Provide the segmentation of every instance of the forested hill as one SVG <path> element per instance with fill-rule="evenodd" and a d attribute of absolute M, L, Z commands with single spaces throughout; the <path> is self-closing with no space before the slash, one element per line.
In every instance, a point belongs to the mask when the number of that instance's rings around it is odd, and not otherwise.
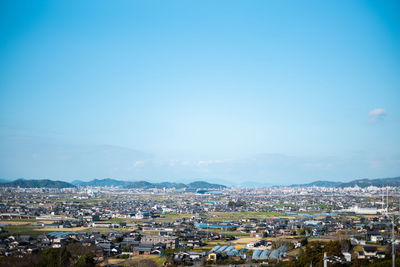
<path fill-rule="evenodd" d="M 309 187 L 313 186 L 330 187 L 352 187 L 356 186 L 363 187 L 374 186 L 378 187 L 395 186 L 400 186 L 400 177 L 396 177 L 392 178 L 388 178 L 366 179 L 359 179 L 348 182 L 344 182 L 322 181 L 316 181 L 311 183 L 305 184 L 294 184 L 290 186 L 292 187 Z"/>
<path fill-rule="evenodd" d="M 17 180 L 9 182 L 1 183 L 0 182 L 0 187 L 11 187 L 32 188 L 72 188 L 76 186 L 73 184 L 61 181 L 55 181 L 47 179 L 43 180 L 31 180 L 19 179 Z"/>

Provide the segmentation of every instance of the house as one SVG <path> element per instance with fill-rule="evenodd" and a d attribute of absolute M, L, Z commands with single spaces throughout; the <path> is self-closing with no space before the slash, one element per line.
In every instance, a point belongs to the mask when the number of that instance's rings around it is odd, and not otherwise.
<path fill-rule="evenodd" d="M 165 244 L 166 248 L 169 249 L 174 249 L 179 247 L 179 240 L 177 237 L 171 236 L 160 236 L 144 235 L 146 236 L 142 236 L 141 241 L 143 243 L 147 243 L 155 245 L 156 244 L 160 243 Z"/>
<path fill-rule="evenodd" d="M 220 255 L 214 252 L 212 252 L 208 254 L 207 261 L 211 261 L 216 262 L 218 258 L 218 255 Z"/>
<path fill-rule="evenodd" d="M 364 246 L 362 251 L 358 251 L 357 253 L 357 257 L 360 259 L 369 259 L 378 258 L 382 259 L 385 258 L 385 253 L 382 251 L 378 251 L 378 248 L 375 246 Z"/>
<path fill-rule="evenodd" d="M 112 224 L 113 223 L 107 222 L 93 222 L 91 225 L 91 227 L 100 228 L 111 228 Z"/>
<path fill-rule="evenodd" d="M 342 253 L 344 257 L 347 262 L 351 262 L 352 257 L 350 253 L 348 252 L 342 252 Z"/>
<path fill-rule="evenodd" d="M 384 237 L 381 235 L 371 235 L 371 242 L 379 242 L 384 240 Z"/>
<path fill-rule="evenodd" d="M 180 252 L 176 254 L 174 254 L 173 258 L 174 262 L 179 264 L 182 263 L 185 265 L 191 265 L 196 262 L 199 263 L 201 259 L 204 255 L 204 253 L 190 252 Z"/>
<path fill-rule="evenodd" d="M 57 237 L 59 238 L 54 238 L 52 241 L 52 247 L 55 248 L 59 248 L 63 246 L 67 241 L 68 239 L 64 237 Z"/>
<path fill-rule="evenodd" d="M 150 244 L 141 243 L 138 247 L 134 247 L 133 250 L 133 254 L 136 255 L 144 255 L 159 254 L 161 253 L 163 249 L 156 245 Z"/>
<path fill-rule="evenodd" d="M 133 250 L 133 254 L 136 255 L 150 255 L 152 251 L 152 248 L 150 247 L 134 247 Z"/>
<path fill-rule="evenodd" d="M 106 255 L 115 255 L 119 253 L 120 251 L 121 250 L 117 247 L 111 242 L 103 241 L 104 242 L 99 242 L 97 245 L 99 248 L 103 250 L 105 256 Z"/>
<path fill-rule="evenodd" d="M 363 249 L 365 257 L 369 258 L 374 257 L 376 257 L 377 253 L 377 247 L 373 246 L 364 246 Z"/>

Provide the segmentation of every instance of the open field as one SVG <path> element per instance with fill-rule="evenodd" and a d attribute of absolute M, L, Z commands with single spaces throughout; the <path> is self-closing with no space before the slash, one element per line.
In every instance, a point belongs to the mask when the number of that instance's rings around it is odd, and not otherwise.
<path fill-rule="evenodd" d="M 170 213 L 166 213 L 161 216 L 161 217 L 153 219 L 158 222 L 173 222 L 177 220 L 178 219 L 185 218 L 189 218 L 193 216 L 192 214 L 184 214 Z"/>
<path fill-rule="evenodd" d="M 95 228 L 83 227 L 61 228 L 55 228 L 57 227 L 49 228 L 40 228 L 30 225 L 30 223 L 16 222 L 15 224 L 11 224 L 2 228 L 6 231 L 0 235 L 29 235 L 34 237 L 39 235 L 48 233 L 53 232 L 98 232 L 106 234 L 112 231 L 117 231 L 126 232 L 131 231 L 137 228 L 116 228 L 118 229 L 110 228 Z"/>
<path fill-rule="evenodd" d="M 123 222 L 130 223 L 138 223 L 145 222 L 151 220 L 158 222 L 173 222 L 177 220 L 178 219 L 185 218 L 189 218 L 193 216 L 193 214 L 187 214 L 169 213 L 164 213 L 166 214 L 162 214 L 160 217 L 149 219 L 145 219 L 125 218 L 112 218 L 108 220 L 106 220 L 106 222 L 117 223 Z"/>
<path fill-rule="evenodd" d="M 138 262 L 140 263 L 140 266 L 145 266 L 143 262 L 145 260 L 152 260 L 158 267 L 162 267 L 165 261 L 165 257 L 160 257 L 157 255 L 141 255 L 139 256 L 133 256 L 127 259 L 117 259 L 115 258 L 107 259 L 99 264 L 99 266 L 106 266 L 110 265 L 123 266 L 137 266 Z"/>
<path fill-rule="evenodd" d="M 295 256 L 299 254 L 301 249 L 299 248 L 295 249 L 294 249 L 288 252 L 287 254 L 290 256 Z"/>
<path fill-rule="evenodd" d="M 246 244 L 251 242 L 255 242 L 261 239 L 262 238 L 248 237 L 242 237 L 244 238 L 240 238 L 236 240 L 233 240 L 232 243 L 234 244 Z"/>
<path fill-rule="evenodd" d="M 209 221 L 213 222 L 230 221 L 238 221 L 238 220 L 254 218 L 259 219 L 263 219 L 284 218 L 293 218 L 296 216 L 288 215 L 283 214 L 285 213 L 273 212 L 211 212 L 210 214 Z"/>
<path fill-rule="evenodd" d="M 28 225 L 33 222 L 35 222 L 35 220 L 4 220 L 0 221 L 0 223 L 2 223 L 12 225 Z"/>
<path fill-rule="evenodd" d="M 39 231 L 35 230 L 32 226 L 26 225 L 14 225 L 12 226 L 7 226 L 3 228 L 5 232 L 1 233 L 0 236 L 19 235 L 28 235 L 34 237 L 35 237 L 42 234 L 51 232 L 53 231 L 45 231 L 47 230 Z"/>
<path fill-rule="evenodd" d="M 65 232 L 79 232 L 86 231 L 91 228 L 85 227 L 79 227 L 63 228 L 59 228 L 53 227 L 55 228 L 36 228 L 32 230 L 39 231 L 45 231 L 56 232 L 60 231 Z"/>

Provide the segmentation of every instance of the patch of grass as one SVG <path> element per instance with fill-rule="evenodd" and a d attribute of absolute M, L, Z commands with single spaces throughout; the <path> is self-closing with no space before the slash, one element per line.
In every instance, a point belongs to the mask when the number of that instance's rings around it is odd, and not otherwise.
<path fill-rule="evenodd" d="M 189 218 L 194 215 L 190 214 L 186 214 L 168 213 L 164 213 L 166 214 L 162 214 L 161 217 L 153 219 L 158 222 L 173 222 L 178 219 L 187 218 Z"/>
<path fill-rule="evenodd" d="M 209 220 L 210 221 L 218 222 L 219 221 L 231 221 L 229 220 L 235 221 L 245 219 L 255 218 L 260 219 L 280 218 L 287 218 L 291 217 L 285 214 L 286 213 L 274 212 L 211 212 Z"/>
<path fill-rule="evenodd" d="M 138 261 L 151 260 L 159 267 L 162 267 L 166 259 L 165 257 L 161 257 L 157 255 L 142 255 L 138 256 L 133 256 L 123 262 L 117 264 L 121 264 L 121 266 L 137 266 Z M 139 265 L 142 266 L 143 263 Z"/>
<path fill-rule="evenodd" d="M 358 245 L 354 247 L 353 250 L 355 252 L 362 251 L 363 249 L 364 248 L 360 245 Z"/>
<path fill-rule="evenodd" d="M 31 230 L 35 227 L 28 225 L 11 225 L 13 226 L 8 226 L 4 227 L 4 230 L 10 232 L 18 232 L 27 230 Z"/>
<path fill-rule="evenodd" d="M 11 235 L 28 235 L 34 237 L 38 236 L 38 235 L 50 233 L 52 231 L 45 231 L 47 230 L 40 231 L 36 230 L 31 226 L 6 226 L 8 227 L 4 227 L 4 229 L 6 232 L 0 234 L 0 236 L 1 238 L 10 236 Z"/>
<path fill-rule="evenodd" d="M 129 220 L 122 218 L 112 218 L 108 220 L 105 222 L 109 222 L 117 224 L 122 222 L 126 222 Z"/>
<path fill-rule="evenodd" d="M 13 223 L 11 222 L 23 222 L 30 223 L 35 222 L 38 220 L 34 219 L 1 219 L 1 221 Z"/>

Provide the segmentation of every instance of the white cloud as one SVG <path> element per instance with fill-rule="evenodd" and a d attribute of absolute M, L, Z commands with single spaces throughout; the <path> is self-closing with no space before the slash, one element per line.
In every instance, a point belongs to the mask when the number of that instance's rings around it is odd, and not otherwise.
<path fill-rule="evenodd" d="M 383 119 L 387 114 L 387 113 L 386 109 L 382 108 L 376 108 L 372 110 L 371 110 L 368 115 L 369 119 L 369 122 L 374 123 L 378 121 Z"/>
<path fill-rule="evenodd" d="M 133 165 L 135 167 L 137 167 L 144 164 L 145 162 L 140 160 L 139 161 L 135 161 Z"/>
<path fill-rule="evenodd" d="M 197 162 L 197 166 L 206 166 L 216 164 L 226 163 L 230 161 L 231 160 L 200 160 Z"/>

